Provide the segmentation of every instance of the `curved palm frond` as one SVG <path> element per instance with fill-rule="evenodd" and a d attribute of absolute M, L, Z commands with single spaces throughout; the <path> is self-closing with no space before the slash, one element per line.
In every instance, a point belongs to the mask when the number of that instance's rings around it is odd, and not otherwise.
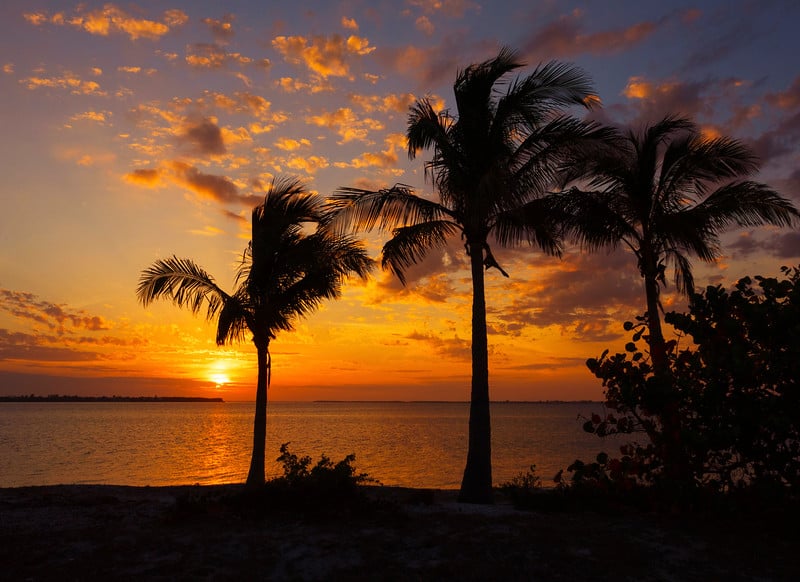
<path fill-rule="evenodd" d="M 407 122 L 407 148 L 409 159 L 414 159 L 418 151 L 428 149 L 433 146 L 444 148 L 448 148 L 448 133 L 454 121 L 447 111 L 436 113 L 431 102 L 427 97 L 416 101 L 411 107 Z"/>
<path fill-rule="evenodd" d="M 566 192 L 558 195 L 551 200 L 551 204 L 557 205 L 559 214 L 565 216 L 563 226 L 566 236 L 588 250 L 595 251 L 606 246 L 613 248 L 622 242 L 635 249 L 641 242 L 640 234 L 637 229 L 637 221 L 630 218 L 631 211 L 626 207 L 625 200 L 618 197 L 616 190 L 598 191 L 583 191 L 574 186 Z"/>
<path fill-rule="evenodd" d="M 692 265 L 688 258 L 683 254 L 673 249 L 671 249 L 665 252 L 665 262 L 673 266 L 674 274 L 674 282 L 678 292 L 685 295 L 690 295 L 694 293 L 694 280 L 692 272 Z"/>
<path fill-rule="evenodd" d="M 496 85 L 502 82 L 503 76 L 525 65 L 519 59 L 518 53 L 509 47 L 502 47 L 497 56 L 491 59 L 471 65 L 458 73 L 454 85 L 454 92 L 459 119 L 470 123 L 485 122 L 487 113 L 493 113 L 492 100 L 492 94 Z"/>
<path fill-rule="evenodd" d="M 740 181 L 727 184 L 717 189 L 701 202 L 687 212 L 693 214 L 699 214 L 706 217 L 711 227 L 716 230 L 722 229 L 734 224 L 743 227 L 750 227 L 768 224 L 784 227 L 796 226 L 800 220 L 800 213 L 789 200 L 783 197 L 767 185 L 751 181 Z"/>
<path fill-rule="evenodd" d="M 239 291 L 225 302 L 219 313 L 216 336 L 215 340 L 218 346 L 246 340 L 246 332 L 254 333 L 256 329 L 256 325 L 252 312 L 247 304 L 248 297 L 244 287 L 240 287 Z"/>
<path fill-rule="evenodd" d="M 609 150 L 616 142 L 618 136 L 615 130 L 596 123 L 559 115 L 553 118 L 545 125 L 529 134 L 516 150 L 508 163 L 514 168 L 515 191 L 509 198 L 512 205 L 523 203 L 532 197 L 539 196 L 553 188 L 561 189 L 567 184 L 594 175 L 604 151 Z"/>
<path fill-rule="evenodd" d="M 588 74 L 580 68 L 569 63 L 552 61 L 538 67 L 529 75 L 522 79 L 517 79 L 509 86 L 509 90 L 498 101 L 495 117 L 497 128 L 510 124 L 524 124 L 531 129 L 549 121 L 555 111 L 574 106 L 579 106 L 590 109 L 600 104 L 595 95 L 595 89 L 592 81 Z"/>
<path fill-rule="evenodd" d="M 525 242 L 538 248 L 548 255 L 560 257 L 563 251 L 562 240 L 564 232 L 564 226 L 568 217 L 564 209 L 558 202 L 557 194 L 531 201 L 515 209 L 498 213 L 495 217 L 492 233 L 497 241 L 501 246 L 512 246 Z"/>
<path fill-rule="evenodd" d="M 355 188 L 341 187 L 330 197 L 328 203 L 331 210 L 328 215 L 329 221 L 334 229 L 354 229 L 370 231 L 376 228 L 386 231 L 391 231 L 398 227 L 446 218 L 454 218 L 453 212 L 440 204 L 416 195 L 408 186 L 396 185 L 390 188 L 374 191 Z"/>
<path fill-rule="evenodd" d="M 448 238 L 458 232 L 461 228 L 456 224 L 447 220 L 433 220 L 395 229 L 392 237 L 384 246 L 382 251 L 381 264 L 383 268 L 388 268 L 405 285 L 406 281 L 404 272 L 406 268 L 420 261 L 428 251 L 434 248 L 444 248 Z"/>
<path fill-rule="evenodd" d="M 158 260 L 151 266 L 142 272 L 137 289 L 137 295 L 141 303 L 146 306 L 158 298 L 170 298 L 177 306 L 189 308 L 192 313 L 199 313 L 204 303 L 208 303 L 206 316 L 210 321 L 230 298 L 214 281 L 213 277 L 189 259 L 181 259 L 174 256 L 170 258 Z"/>

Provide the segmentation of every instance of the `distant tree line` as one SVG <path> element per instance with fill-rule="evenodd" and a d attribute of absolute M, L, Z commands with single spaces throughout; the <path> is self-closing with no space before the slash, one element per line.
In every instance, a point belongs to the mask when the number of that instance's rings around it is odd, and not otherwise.
<path fill-rule="evenodd" d="M 168 396 L 93 396 L 61 395 L 55 394 L 44 396 L 31 395 L 9 396 L 0 396 L 0 402 L 225 402 L 221 397 L 190 397 Z"/>

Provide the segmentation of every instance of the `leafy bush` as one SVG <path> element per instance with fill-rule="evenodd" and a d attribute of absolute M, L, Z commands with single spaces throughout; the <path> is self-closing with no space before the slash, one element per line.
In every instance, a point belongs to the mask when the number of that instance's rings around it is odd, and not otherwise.
<path fill-rule="evenodd" d="M 528 507 L 530 506 L 534 496 L 541 492 L 542 488 L 541 478 L 537 475 L 535 464 L 532 464 L 527 472 L 521 472 L 509 481 L 500 485 L 500 491 L 508 497 L 516 507 Z"/>
<path fill-rule="evenodd" d="M 783 279 L 759 277 L 741 279 L 730 292 L 716 285 L 690 297 L 689 313 L 667 313 L 664 320 L 673 326 L 680 338 L 690 337 L 693 345 L 679 350 L 676 339 L 668 343 L 669 386 L 655 381 L 647 349 L 639 346 L 642 339 L 647 340 L 644 317 L 625 323 L 625 329 L 634 333 L 624 352 L 610 356 L 607 349 L 599 358 L 587 360 L 587 366 L 603 383 L 607 413 L 586 419 L 584 429 L 601 437 L 612 434 L 642 434 L 644 442 L 623 445 L 619 457 L 599 456 L 595 463 L 575 462 L 569 469 L 574 484 L 603 488 L 654 485 L 674 494 L 665 476 L 665 444 L 668 438 L 680 443 L 690 479 L 689 490 L 732 493 L 746 490 L 766 496 L 796 497 L 800 481 L 800 313 L 800 269 L 782 267 Z M 665 435 L 662 422 L 666 402 L 678 402 L 678 435 Z"/>
<path fill-rule="evenodd" d="M 318 462 L 310 469 L 311 457 L 307 456 L 299 457 L 288 449 L 289 443 L 283 443 L 280 448 L 281 455 L 277 459 L 283 466 L 283 476 L 270 482 L 285 487 L 291 490 L 313 493 L 318 496 L 329 497 L 347 496 L 357 492 L 359 485 L 376 481 L 364 473 L 357 473 L 353 464 L 355 460 L 355 454 L 348 455 L 336 464 L 323 454 Z"/>

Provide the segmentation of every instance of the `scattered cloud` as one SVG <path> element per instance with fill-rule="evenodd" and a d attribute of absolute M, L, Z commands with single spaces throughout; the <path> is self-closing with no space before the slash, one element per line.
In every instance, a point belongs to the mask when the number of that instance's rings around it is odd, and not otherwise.
<path fill-rule="evenodd" d="M 415 28 L 430 37 L 435 31 L 435 27 L 428 17 L 423 15 L 417 18 L 415 22 Z"/>
<path fill-rule="evenodd" d="M 221 130 L 217 123 L 216 119 L 210 118 L 203 118 L 199 119 L 188 120 L 179 137 L 179 142 L 189 146 L 192 151 L 198 154 L 215 156 L 225 154 L 227 151 Z"/>
<path fill-rule="evenodd" d="M 330 77 L 351 77 L 351 73 L 349 61 L 353 57 L 368 55 L 376 49 L 369 44 L 368 39 L 352 35 L 346 38 L 335 34 L 330 36 L 315 36 L 310 39 L 302 36 L 279 36 L 273 39 L 272 45 L 284 58 L 287 62 L 304 65 L 311 71 L 324 79 Z"/>
<path fill-rule="evenodd" d="M 228 177 L 203 173 L 195 167 L 182 162 L 174 161 L 168 165 L 173 172 L 172 176 L 176 182 L 202 197 L 223 203 L 241 202 L 236 185 Z"/>
<path fill-rule="evenodd" d="M 460 338 L 456 335 L 451 338 L 443 338 L 431 333 L 422 333 L 415 331 L 403 337 L 405 339 L 424 343 L 428 345 L 434 350 L 436 354 L 444 358 L 462 361 L 471 361 L 471 346 L 470 341 Z"/>
<path fill-rule="evenodd" d="M 209 69 L 213 70 L 226 68 L 231 65 L 239 65 L 243 66 L 256 64 L 265 68 L 270 66 L 269 59 L 263 59 L 259 61 L 236 52 L 228 52 L 222 44 L 212 43 L 197 43 L 188 46 L 186 52 L 185 61 L 192 67 L 198 69 Z"/>
<path fill-rule="evenodd" d="M 35 294 L 4 289 L 0 289 L 0 309 L 19 319 L 29 320 L 36 323 L 41 324 L 60 335 L 73 332 L 78 329 L 82 329 L 90 331 L 99 331 L 111 329 L 109 323 L 100 316 L 90 314 L 83 310 L 72 309 L 65 305 L 52 303 L 41 299 Z"/>
<path fill-rule="evenodd" d="M 766 102 L 780 109 L 789 110 L 800 108 L 800 76 L 795 78 L 792 84 L 788 89 L 784 91 L 768 93 L 765 98 Z"/>
<path fill-rule="evenodd" d="M 108 93 L 102 89 L 98 82 L 84 80 L 70 71 L 66 71 L 62 75 L 49 77 L 39 76 L 33 76 L 22 79 L 18 82 L 31 90 L 46 88 L 68 90 L 71 94 L 78 95 L 87 95 L 104 96 Z"/>
<path fill-rule="evenodd" d="M 346 143 L 355 140 L 365 140 L 371 131 L 380 131 L 385 128 L 384 124 L 379 120 L 372 118 L 359 118 L 351 108 L 340 108 L 331 112 L 324 111 L 316 115 L 311 115 L 306 117 L 306 121 L 311 124 L 321 127 L 325 127 L 337 133 L 341 138 L 340 143 Z"/>
<path fill-rule="evenodd" d="M 235 19 L 234 14 L 226 14 L 222 19 L 204 18 L 200 21 L 208 27 L 217 42 L 222 43 L 226 43 L 233 37 L 234 33 L 232 24 Z"/>
<path fill-rule="evenodd" d="M 408 4 L 420 10 L 426 14 L 439 14 L 453 18 L 463 18 L 468 11 L 473 11 L 480 12 L 480 5 L 476 2 L 469 0 L 407 0 Z"/>
<path fill-rule="evenodd" d="M 73 15 L 68 16 L 61 12 L 49 13 L 45 11 L 34 12 L 22 14 L 26 21 L 35 26 L 42 26 L 49 23 L 57 26 L 68 25 L 82 29 L 92 35 L 107 36 L 111 34 L 125 34 L 132 40 L 145 39 L 156 40 L 164 36 L 172 29 L 184 25 L 188 20 L 188 15 L 179 9 L 168 10 L 163 13 L 160 21 L 134 17 L 118 6 L 108 3 L 102 8 L 87 11 L 86 4 L 79 4 Z"/>
<path fill-rule="evenodd" d="M 575 9 L 571 13 L 562 15 L 554 21 L 540 29 L 535 29 L 531 37 L 521 43 L 521 52 L 532 57 L 536 61 L 558 57 L 567 57 L 583 54 L 611 54 L 628 50 L 643 42 L 655 32 L 659 25 L 651 21 L 640 22 L 625 28 L 595 32 L 588 32 L 586 14 L 582 9 Z"/>

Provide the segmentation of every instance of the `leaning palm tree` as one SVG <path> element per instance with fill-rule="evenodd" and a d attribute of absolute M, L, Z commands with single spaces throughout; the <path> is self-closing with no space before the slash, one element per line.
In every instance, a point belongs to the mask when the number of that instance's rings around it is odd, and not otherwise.
<path fill-rule="evenodd" d="M 343 280 L 353 273 L 365 278 L 373 265 L 361 243 L 350 236 L 334 233 L 325 219 L 323 199 L 307 192 L 303 184 L 296 179 L 282 178 L 273 181 L 266 194 L 264 202 L 252 210 L 252 238 L 243 255 L 236 277 L 236 289 L 232 295 L 221 289 L 209 274 L 189 259 L 171 258 L 159 260 L 142 272 L 137 291 L 138 298 L 146 306 L 156 299 L 166 298 L 196 314 L 205 306 L 207 319 L 217 319 L 216 344 L 221 345 L 245 339 L 249 332 L 257 352 L 258 369 L 252 455 L 247 480 L 247 486 L 257 487 L 264 484 L 267 396 L 271 375 L 270 343 L 279 331 L 291 331 L 296 319 L 313 311 L 325 300 L 340 297 Z"/>
<path fill-rule="evenodd" d="M 443 248 L 451 236 L 460 234 L 470 261 L 473 290 L 472 317 L 472 376 L 468 452 L 459 498 L 461 502 L 492 503 L 492 488 L 488 356 L 484 269 L 494 268 L 507 277 L 492 253 L 491 242 L 506 246 L 526 242 L 556 256 L 561 250 L 557 221 L 552 220 L 544 193 L 559 180 L 556 170 L 603 131 L 596 125 L 580 121 L 561 113 L 569 106 L 589 107 L 596 103 L 590 80 L 580 69 L 556 61 L 538 67 L 530 75 L 507 82 L 506 75 L 523 66 L 515 52 L 504 47 L 495 58 L 468 67 L 457 75 L 454 87 L 457 117 L 447 111 L 437 112 L 428 98 L 419 99 L 411 108 L 407 126 L 408 154 L 412 160 L 420 150 L 433 148 L 433 158 L 426 165 L 426 177 L 430 177 L 439 197 L 439 202 L 418 196 L 409 187 L 400 185 L 376 191 L 341 187 L 330 200 L 345 225 L 366 230 L 379 228 L 392 234 L 382 249 L 382 263 L 405 284 L 404 269 L 418 262 L 430 249 Z"/>
<path fill-rule="evenodd" d="M 800 215 L 792 203 L 765 184 L 746 179 L 758 170 L 758 160 L 742 142 L 727 137 L 705 138 L 690 119 L 668 116 L 636 133 L 618 134 L 609 147 L 571 168 L 578 176 L 590 176 L 583 191 L 573 188 L 560 197 L 560 209 L 569 216 L 568 227 L 574 237 L 590 250 L 625 245 L 635 255 L 644 285 L 646 304 L 646 321 L 653 376 L 660 393 L 661 408 L 657 412 L 661 422 L 665 473 L 676 483 L 685 483 L 689 474 L 681 442 L 678 396 L 671 387 L 667 343 L 662 332 L 660 292 L 666 281 L 666 270 L 672 267 L 677 291 L 689 296 L 695 291 L 690 255 L 710 263 L 721 255 L 719 234 L 732 227 L 750 227 L 766 224 L 785 226 L 796 224 Z"/>

